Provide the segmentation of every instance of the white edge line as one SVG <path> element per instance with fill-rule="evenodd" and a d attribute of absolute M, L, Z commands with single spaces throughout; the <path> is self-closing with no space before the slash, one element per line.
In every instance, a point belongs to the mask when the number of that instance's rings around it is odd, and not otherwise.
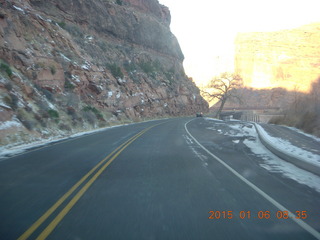
<path fill-rule="evenodd" d="M 191 138 L 205 151 L 216 160 L 224 166 L 237 177 L 249 186 L 268 201 L 281 211 L 287 211 L 289 215 L 290 218 L 301 227 L 312 235 L 317 239 L 320 240 L 320 233 L 313 228 L 309 225 L 300 219 L 297 219 L 295 215 L 290 211 L 271 197 L 263 191 L 248 180 L 241 175 L 231 167 L 218 157 L 212 153 L 196 140 L 196 138 L 188 131 L 187 126 L 188 123 L 194 120 L 194 119 L 189 120 L 191 121 L 186 122 L 184 126 L 186 131 Z"/>

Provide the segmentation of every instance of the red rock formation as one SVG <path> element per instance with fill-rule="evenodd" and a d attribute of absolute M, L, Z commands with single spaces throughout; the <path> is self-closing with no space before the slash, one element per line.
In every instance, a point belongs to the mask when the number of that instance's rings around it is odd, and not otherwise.
<path fill-rule="evenodd" d="M 161 5 L 155 0 L 122 0 L 121 4 L 112 1 L 52 0 L 45 1 L 39 0 L 20 1 L 8 0 L 0 3 L 0 92 L 1 96 L 0 113 L 7 118 L 1 118 L 23 124 L 25 131 L 43 135 L 53 132 L 66 131 L 97 126 L 121 119 L 139 119 L 147 117 L 184 115 L 207 110 L 208 106 L 199 93 L 199 89 L 186 76 L 182 65 L 183 55 L 176 39 L 169 29 L 170 14 L 167 8 Z M 9 142 L 11 138 L 1 136 L 2 144 Z M 22 131 L 20 126 L 16 131 Z"/>

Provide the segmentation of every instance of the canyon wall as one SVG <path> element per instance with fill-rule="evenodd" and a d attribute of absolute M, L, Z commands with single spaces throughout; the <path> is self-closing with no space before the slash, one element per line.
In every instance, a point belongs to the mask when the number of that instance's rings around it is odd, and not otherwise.
<path fill-rule="evenodd" d="M 184 57 L 177 40 L 170 30 L 171 15 L 168 8 L 159 4 L 157 0 L 30 0 L 23 1 L 15 0 L 0 0 L 0 145 L 55 135 L 62 135 L 123 122 L 138 121 L 148 118 L 187 115 L 208 110 L 208 105 L 200 95 L 199 90 L 185 74 L 182 64 Z"/>
<path fill-rule="evenodd" d="M 259 88 L 270 87 L 283 87 L 289 90 L 294 90 L 307 92 L 312 82 L 316 80 L 320 75 L 320 23 L 316 23 L 307 25 L 295 29 L 272 32 L 265 32 L 243 33 L 238 34 L 235 43 L 236 50 L 235 55 L 235 71 L 243 77 L 246 86 Z"/>

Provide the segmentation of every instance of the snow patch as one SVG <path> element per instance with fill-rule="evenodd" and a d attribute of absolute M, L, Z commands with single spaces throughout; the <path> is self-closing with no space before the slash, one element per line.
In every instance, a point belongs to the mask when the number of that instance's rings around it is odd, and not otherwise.
<path fill-rule="evenodd" d="M 0 107 L 7 109 L 12 109 L 12 108 L 3 102 L 1 98 L 0 105 Z"/>
<path fill-rule="evenodd" d="M 224 122 L 223 120 L 213 118 L 205 117 L 204 120 L 211 121 Z"/>
<path fill-rule="evenodd" d="M 320 177 L 314 174 L 297 167 L 296 166 L 277 157 L 271 153 L 261 144 L 259 140 L 253 141 L 248 140 L 244 140 L 244 144 L 255 154 L 262 158 L 264 162 L 259 164 L 263 168 L 271 172 L 278 173 L 297 182 L 301 184 L 306 185 L 314 189 L 320 193 Z"/>
<path fill-rule="evenodd" d="M 80 83 L 81 82 L 79 76 L 77 75 L 71 75 L 73 81 L 78 82 L 76 83 Z"/>
<path fill-rule="evenodd" d="M 243 123 L 229 122 L 229 124 L 226 123 L 225 126 L 229 129 L 224 132 L 224 135 L 235 137 L 245 137 L 243 143 L 249 148 L 252 153 L 256 155 L 262 159 L 262 162 L 258 164 L 266 170 L 271 172 L 280 174 L 285 177 L 293 180 L 301 184 L 306 185 L 320 192 L 320 177 L 314 174 L 300 168 L 290 163 L 279 158 L 272 153 L 260 142 L 258 134 L 252 123 Z M 313 162 L 316 163 L 315 159 L 320 157 L 309 152 L 291 145 L 291 143 L 285 140 L 272 137 L 268 135 L 269 139 L 272 143 L 277 145 L 281 145 L 282 151 L 292 151 L 296 154 L 301 154 L 308 158 L 308 162 L 309 161 L 315 160 Z M 217 129 L 216 122 L 211 129 L 221 132 L 221 130 Z M 231 140 L 235 143 L 239 143 L 239 140 Z"/>
<path fill-rule="evenodd" d="M 12 127 L 22 127 L 21 123 L 17 121 L 13 120 L 9 121 L 7 121 L 0 123 L 0 130 L 4 130 Z"/>
<path fill-rule="evenodd" d="M 13 8 L 23 13 L 24 14 L 25 14 L 25 10 L 21 8 L 14 5 L 13 4 Z"/>
<path fill-rule="evenodd" d="M 82 69 L 85 70 L 90 70 L 91 69 L 91 65 L 88 61 L 84 61 L 86 62 L 82 65 L 81 66 Z"/>
<path fill-rule="evenodd" d="M 269 135 L 264 129 L 264 128 L 257 124 L 256 125 L 261 135 L 263 135 L 263 138 L 273 146 L 279 150 L 289 155 L 297 156 L 303 161 L 311 163 L 320 167 L 320 155 L 317 155 L 311 152 L 305 150 L 293 145 L 288 141 L 284 139 L 274 137 Z"/>
<path fill-rule="evenodd" d="M 60 55 L 65 61 L 70 62 L 71 62 L 71 59 L 70 59 L 63 54 L 61 52 Z"/>

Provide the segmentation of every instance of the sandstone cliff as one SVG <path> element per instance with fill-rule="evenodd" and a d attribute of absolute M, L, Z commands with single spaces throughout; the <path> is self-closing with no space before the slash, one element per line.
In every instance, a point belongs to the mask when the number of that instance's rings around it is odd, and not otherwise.
<path fill-rule="evenodd" d="M 1 145 L 30 139 L 30 136 L 43 137 L 55 134 L 64 134 L 107 125 L 116 122 L 137 120 L 150 117 L 173 116 L 193 114 L 198 111 L 206 111 L 208 106 L 201 96 L 195 84 L 186 77 L 182 64 L 183 56 L 177 40 L 170 30 L 170 13 L 167 7 L 160 5 L 157 0 L 28 0 L 24 1 L 12 0 L 0 0 L 0 129 Z"/>
<path fill-rule="evenodd" d="M 235 56 L 235 71 L 243 77 L 245 85 L 258 88 L 269 87 L 284 87 L 290 90 L 295 90 L 307 92 L 312 82 L 316 80 L 320 75 L 320 23 L 316 23 L 294 29 L 274 32 L 240 33 L 235 40 L 236 51 Z"/>

